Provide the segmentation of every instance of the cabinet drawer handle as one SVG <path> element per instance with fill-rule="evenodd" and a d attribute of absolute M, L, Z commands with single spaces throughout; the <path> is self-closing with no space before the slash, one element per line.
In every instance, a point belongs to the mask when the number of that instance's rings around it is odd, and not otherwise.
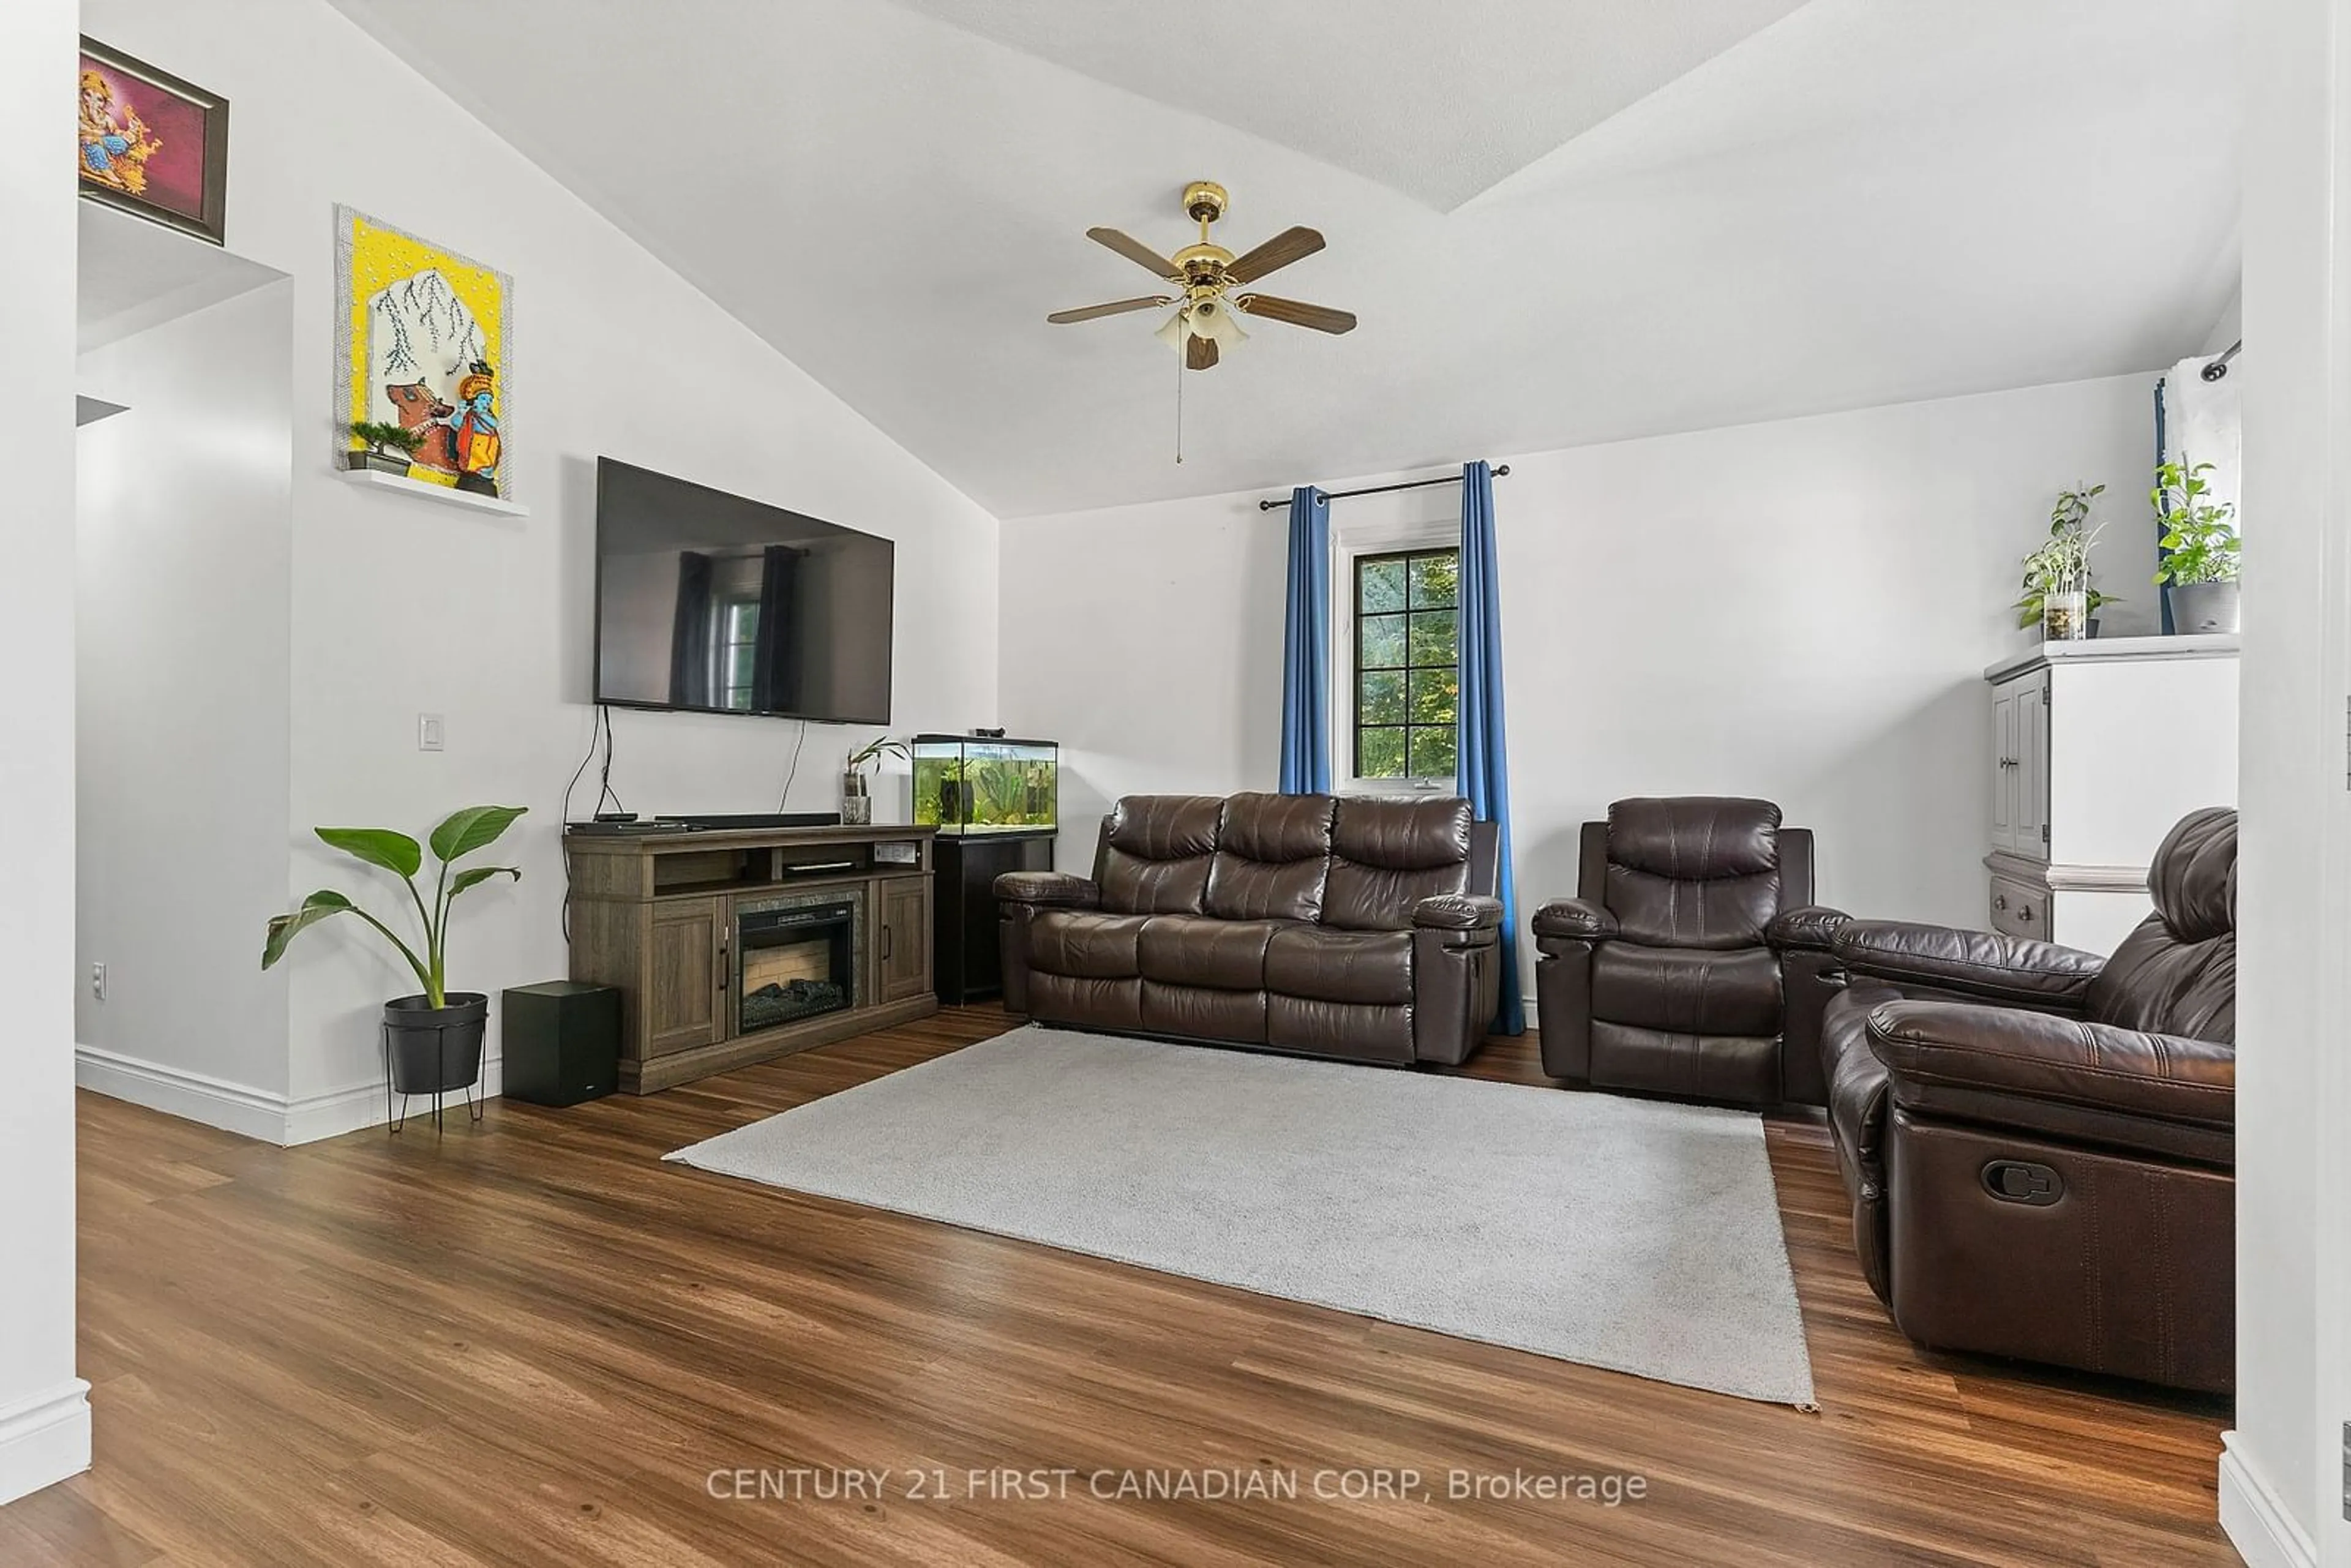
<path fill-rule="evenodd" d="M 1995 895 L 1994 906 L 1997 910 L 2004 912 L 2008 909 L 2008 902 L 2004 895 Z"/>
<path fill-rule="evenodd" d="M 893 928 L 886 923 L 883 928 L 883 959 L 886 962 L 892 957 L 893 946 Z"/>
<path fill-rule="evenodd" d="M 731 967 L 729 960 L 729 946 L 723 940 L 718 949 L 718 965 L 716 983 L 717 990 L 722 994 L 727 989 Z"/>
<path fill-rule="evenodd" d="M 2028 905 L 2021 908 L 2018 915 L 2018 919 L 2022 922 L 2029 923 L 2032 918 L 2032 909 Z"/>

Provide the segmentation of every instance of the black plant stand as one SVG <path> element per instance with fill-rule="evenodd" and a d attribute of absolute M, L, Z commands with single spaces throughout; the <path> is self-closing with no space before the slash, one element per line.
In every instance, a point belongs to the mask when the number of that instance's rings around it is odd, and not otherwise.
<path fill-rule="evenodd" d="M 379 1025 L 383 1047 L 388 1128 L 390 1135 L 399 1135 L 404 1127 L 409 1094 L 401 1092 L 398 1114 L 393 1113 L 392 1055 L 389 1022 Z M 478 1070 L 474 1080 L 461 1090 L 469 1109 L 469 1121 L 477 1124 L 485 1120 L 486 1100 L 475 1092 L 481 1082 Z M 445 1081 L 446 1042 L 449 1029 L 465 1024 L 442 1024 L 436 1026 L 436 1082 Z M 444 1090 L 434 1091 L 432 1122 L 437 1136 L 444 1132 Z"/>

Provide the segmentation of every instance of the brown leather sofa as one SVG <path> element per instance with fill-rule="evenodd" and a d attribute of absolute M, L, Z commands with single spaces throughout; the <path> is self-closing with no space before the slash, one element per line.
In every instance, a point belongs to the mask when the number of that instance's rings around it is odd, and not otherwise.
<path fill-rule="evenodd" d="M 1499 1001 L 1500 904 L 1494 898 L 1495 836 L 1461 799 L 1397 800 L 1248 793 L 1230 797 L 1143 796 L 1121 799 L 1102 824 L 1093 878 L 1054 873 L 1010 873 L 998 877 L 1005 1005 L 1042 1023 L 1223 1043 L 1377 1063 L 1462 1062 L 1482 1042 Z"/>
<path fill-rule="evenodd" d="M 1604 821 L 1583 825 L 1578 898 L 1549 901 L 1533 916 L 1542 1061 L 1551 1076 L 1600 1087 L 1759 1105 L 1823 1102 L 1818 1027 L 1835 967 L 1826 938 L 1843 915 L 1812 907 L 1813 842 L 1809 830 L 1782 827 L 1778 806 L 1754 799 L 1689 797 L 1617 800 Z"/>
<path fill-rule="evenodd" d="M 1867 1279 L 1907 1335 L 1929 1346 L 1996 1354 L 2212 1392 L 2230 1391 L 2234 1375 L 2233 1166 L 2235 812 L 2213 808 L 2184 818 L 2158 850 L 2148 881 L 2155 910 L 2108 958 L 2045 943 L 1919 925 L 1850 921 L 1831 940 L 1850 980 L 1823 1019 L 1833 1142 L 1853 1201 L 1855 1239 Z"/>

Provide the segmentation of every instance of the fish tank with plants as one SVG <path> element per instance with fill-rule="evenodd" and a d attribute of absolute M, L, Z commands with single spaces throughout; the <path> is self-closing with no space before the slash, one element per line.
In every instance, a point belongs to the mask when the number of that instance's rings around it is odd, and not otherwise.
<path fill-rule="evenodd" d="M 914 821 L 936 827 L 943 834 L 971 834 L 1052 830 L 1058 827 L 1058 743 L 971 736 L 918 735 L 911 739 Z"/>

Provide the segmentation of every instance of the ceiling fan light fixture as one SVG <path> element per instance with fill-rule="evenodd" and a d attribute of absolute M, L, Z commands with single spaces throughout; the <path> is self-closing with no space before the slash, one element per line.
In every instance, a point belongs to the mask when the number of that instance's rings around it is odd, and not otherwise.
<path fill-rule="evenodd" d="M 1224 189 L 1211 182 L 1194 182 L 1185 192 L 1185 213 L 1201 226 L 1198 239 L 1168 256 L 1117 230 L 1099 226 L 1086 230 L 1087 236 L 1182 291 L 1172 313 L 1154 330 L 1155 338 L 1180 355 L 1184 369 L 1197 371 L 1214 368 L 1225 352 L 1249 340 L 1237 316 L 1246 313 L 1333 334 L 1347 332 L 1357 324 L 1352 313 L 1269 296 L 1231 291 L 1322 250 L 1323 236 L 1309 227 L 1292 226 L 1238 256 L 1210 238 L 1210 225 L 1224 215 L 1229 200 Z M 1048 322 L 1068 325 L 1170 304 L 1167 295 L 1152 295 L 1050 313 Z"/>
<path fill-rule="evenodd" d="M 1232 310 L 1220 298 L 1208 298 L 1196 302 L 1190 308 L 1191 329 L 1194 334 L 1216 341 L 1221 349 L 1230 349 L 1247 340 L 1249 335 L 1240 329 Z"/>

